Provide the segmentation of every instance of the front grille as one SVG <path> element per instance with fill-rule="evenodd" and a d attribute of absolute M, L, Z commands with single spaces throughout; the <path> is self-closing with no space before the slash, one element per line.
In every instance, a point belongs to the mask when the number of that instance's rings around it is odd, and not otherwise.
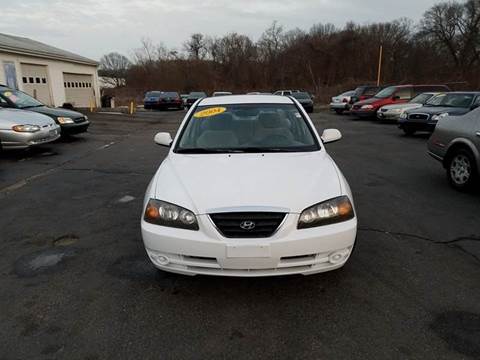
<path fill-rule="evenodd" d="M 77 123 L 81 123 L 85 121 L 85 117 L 78 117 L 74 119 L 74 122 Z"/>
<path fill-rule="evenodd" d="M 429 115 L 428 114 L 414 113 L 413 114 L 409 114 L 408 119 L 411 120 L 427 120 L 429 119 Z"/>
<path fill-rule="evenodd" d="M 222 213 L 210 214 L 210 217 L 221 234 L 228 238 L 266 238 L 272 236 L 281 224 L 286 215 L 285 213 L 273 212 L 237 212 L 233 213 Z"/>

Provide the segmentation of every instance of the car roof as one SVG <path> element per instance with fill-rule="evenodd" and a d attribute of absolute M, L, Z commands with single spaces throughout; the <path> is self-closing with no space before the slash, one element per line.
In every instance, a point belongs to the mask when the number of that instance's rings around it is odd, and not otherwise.
<path fill-rule="evenodd" d="M 242 104 L 292 104 L 293 100 L 290 98 L 285 96 L 271 95 L 227 95 L 229 96 L 217 97 L 211 97 L 202 99 L 198 105 L 201 106 L 221 105 Z"/>

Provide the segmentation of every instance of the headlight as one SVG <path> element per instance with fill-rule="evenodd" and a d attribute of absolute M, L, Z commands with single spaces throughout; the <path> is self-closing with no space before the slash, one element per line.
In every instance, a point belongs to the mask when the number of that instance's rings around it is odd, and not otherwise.
<path fill-rule="evenodd" d="M 170 203 L 154 199 L 150 199 L 145 209 L 144 220 L 150 223 L 170 227 L 194 230 L 199 230 L 198 223 L 195 214 L 189 210 Z"/>
<path fill-rule="evenodd" d="M 336 198 L 317 204 L 304 210 L 301 214 L 298 223 L 297 228 L 300 229 L 315 227 L 325 225 L 337 223 L 349 220 L 355 217 L 354 211 L 351 203 L 347 196 L 341 196 Z"/>
<path fill-rule="evenodd" d="M 72 119 L 68 117 L 58 117 L 57 120 L 60 124 L 67 124 L 74 123 L 73 119 Z"/>
<path fill-rule="evenodd" d="M 373 106 L 371 105 L 364 105 L 360 108 L 363 109 L 373 109 Z"/>
<path fill-rule="evenodd" d="M 441 113 L 443 114 L 434 115 L 432 116 L 432 120 L 435 121 L 437 121 L 449 115 L 448 113 Z"/>
<path fill-rule="evenodd" d="M 401 119 L 407 119 L 407 115 L 408 116 L 406 112 L 403 112 L 400 116 Z"/>
<path fill-rule="evenodd" d="M 88 120 L 88 116 L 85 115 L 84 118 L 85 122 L 86 121 Z"/>
<path fill-rule="evenodd" d="M 40 127 L 36 125 L 24 124 L 26 125 L 16 125 L 12 127 L 12 130 L 16 132 L 26 132 L 33 133 L 39 131 L 40 131 Z"/>

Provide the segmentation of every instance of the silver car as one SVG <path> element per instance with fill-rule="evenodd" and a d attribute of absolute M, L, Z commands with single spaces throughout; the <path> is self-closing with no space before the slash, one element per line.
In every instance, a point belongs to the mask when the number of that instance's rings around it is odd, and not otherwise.
<path fill-rule="evenodd" d="M 25 149 L 36 145 L 43 144 L 57 140 L 60 136 L 60 126 L 56 124 L 54 120 L 48 116 L 33 112 L 16 109 L 8 109 L 0 108 L 0 149 Z"/>
<path fill-rule="evenodd" d="M 346 111 L 350 110 L 351 104 L 351 98 L 356 94 L 355 91 L 348 91 L 346 92 L 341 94 L 337 96 L 331 98 L 331 102 L 329 106 L 330 110 L 334 111 L 338 114 L 342 114 L 345 110 Z"/>
<path fill-rule="evenodd" d="M 406 103 L 402 103 L 387 105 L 380 108 L 377 113 L 377 117 L 379 120 L 397 122 L 402 114 L 407 110 L 419 108 L 426 104 L 429 100 L 435 96 L 439 95 L 440 93 L 429 92 L 419 94 Z"/>
<path fill-rule="evenodd" d="M 465 115 L 455 116 L 446 116 L 439 120 L 431 137 L 428 142 L 428 150 L 430 155 L 441 162 L 446 170 L 448 180 L 453 187 L 460 190 L 465 190 L 473 187 L 479 178 L 480 160 L 480 106 Z"/>

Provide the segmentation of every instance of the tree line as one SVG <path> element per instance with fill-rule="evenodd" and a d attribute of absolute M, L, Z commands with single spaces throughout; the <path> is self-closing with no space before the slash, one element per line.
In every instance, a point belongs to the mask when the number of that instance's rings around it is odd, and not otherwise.
<path fill-rule="evenodd" d="M 392 21 L 366 24 L 347 23 L 342 27 L 337 27 L 332 24 L 316 24 L 308 30 L 296 29 L 287 30 L 276 21 L 255 41 L 246 35 L 231 33 L 218 37 L 198 33 L 192 34 L 180 49 L 170 49 L 162 44 L 155 44 L 149 39 L 142 39 L 140 47 L 134 50 L 130 59 L 118 53 L 107 54 L 100 60 L 100 75 L 109 76 L 116 88 L 112 90 L 120 97 L 136 97 L 140 100 L 144 92 L 150 90 L 164 90 L 184 92 L 199 90 L 210 92 L 224 90 L 236 92 L 257 91 L 271 91 L 281 89 L 303 89 L 315 94 L 322 100 L 360 84 L 376 83 L 380 45 L 383 49 L 382 84 L 423 83 L 438 83 L 447 84 L 454 89 L 480 89 L 480 0 L 441 2 L 428 9 L 418 23 L 405 18 Z"/>

